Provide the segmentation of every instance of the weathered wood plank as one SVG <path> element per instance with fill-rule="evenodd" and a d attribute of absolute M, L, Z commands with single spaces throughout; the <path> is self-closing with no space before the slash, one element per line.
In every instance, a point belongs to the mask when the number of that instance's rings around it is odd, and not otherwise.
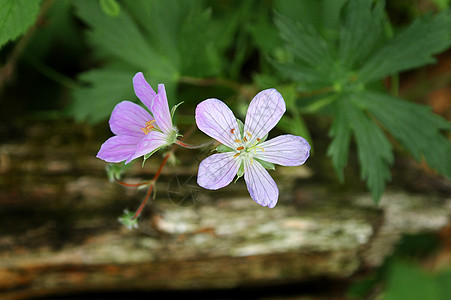
<path fill-rule="evenodd" d="M 144 194 L 108 182 L 104 172 L 105 163 L 94 158 L 99 143 L 87 135 L 79 134 L 78 140 L 59 143 L 74 129 L 66 128 L 50 133 L 37 126 L 35 135 L 19 142 L 6 143 L 0 146 L 0 189 L 0 296 L 24 299 L 33 295 L 95 290 L 116 291 L 129 289 L 162 290 L 210 289 L 275 285 L 306 281 L 318 278 L 344 279 L 365 268 L 378 267 L 390 253 L 403 233 L 436 231 L 450 222 L 451 198 L 413 195 L 402 192 L 388 192 L 378 207 L 373 206 L 370 198 L 364 195 L 338 195 L 327 191 L 323 183 L 307 182 L 311 172 L 307 167 L 291 168 L 278 168 L 274 175 L 281 191 L 280 203 L 274 209 L 262 208 L 250 199 L 243 182 L 239 182 L 221 191 L 204 191 L 195 186 L 196 164 L 188 153 L 180 152 L 180 156 L 187 155 L 189 164 L 165 168 L 157 187 L 157 201 L 143 215 L 139 230 L 129 231 L 115 221 L 125 207 L 135 208 Z M 157 159 L 151 159 L 144 169 L 137 165 L 130 169 L 127 180 L 138 181 L 150 177 L 159 164 Z M 151 221 L 158 224 L 159 233 L 152 228 Z"/>

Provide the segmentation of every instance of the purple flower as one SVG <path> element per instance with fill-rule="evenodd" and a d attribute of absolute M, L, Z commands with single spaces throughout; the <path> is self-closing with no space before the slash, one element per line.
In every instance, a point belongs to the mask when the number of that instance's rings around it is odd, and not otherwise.
<path fill-rule="evenodd" d="M 136 95 L 149 111 L 139 105 L 129 101 L 123 101 L 116 105 L 111 115 L 109 122 L 111 130 L 115 135 L 102 144 L 101 148 L 98 153 L 97 157 L 108 162 L 112 162 L 117 163 L 125 160 L 128 163 L 133 160 L 144 155 L 150 155 L 159 149 L 174 143 L 178 135 L 177 129 L 172 123 L 172 118 L 170 113 L 164 84 L 159 84 L 157 94 L 147 82 L 141 72 L 134 75 L 133 82 L 134 90 Z"/>
<path fill-rule="evenodd" d="M 202 161 L 199 166 L 197 183 L 207 189 L 216 190 L 229 184 L 236 175 L 244 177 L 250 195 L 254 201 L 263 206 L 274 207 L 277 203 L 279 192 L 277 185 L 264 167 L 273 169 L 273 163 L 285 166 L 300 166 L 309 158 L 310 146 L 304 138 L 288 134 L 279 136 L 265 142 L 268 133 L 279 121 L 286 109 L 284 100 L 279 92 L 274 89 L 268 89 L 257 94 L 251 102 L 248 109 L 244 125 L 237 119 L 225 103 L 217 99 L 208 99 L 200 103 L 196 109 L 196 122 L 199 129 L 224 145 L 217 148 L 220 153 L 213 154 Z"/>

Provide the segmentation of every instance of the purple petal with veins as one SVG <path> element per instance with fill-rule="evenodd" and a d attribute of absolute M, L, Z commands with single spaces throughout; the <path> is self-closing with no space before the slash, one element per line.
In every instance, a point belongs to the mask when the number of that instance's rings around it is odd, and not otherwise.
<path fill-rule="evenodd" d="M 151 110 L 153 101 L 156 94 L 155 92 L 145 79 L 143 73 L 139 72 L 134 76 L 133 80 L 133 84 L 134 90 L 136 95 L 145 106 L 150 110 Z"/>
<path fill-rule="evenodd" d="M 276 205 L 278 200 L 279 192 L 278 188 L 275 182 L 266 169 L 258 162 L 254 160 L 253 162 L 246 161 L 245 164 L 244 178 L 247 185 L 248 190 L 252 199 L 262 206 L 267 206 L 272 208 Z"/>
<path fill-rule="evenodd" d="M 97 154 L 97 157 L 108 162 L 117 163 L 127 160 L 130 156 L 134 154 L 136 150 L 136 145 L 139 143 L 140 139 L 139 137 L 131 136 L 123 136 L 117 135 L 119 136 L 114 136 L 110 138 L 102 144 L 101 148 Z"/>
<path fill-rule="evenodd" d="M 199 129 L 214 139 L 227 146 L 233 148 L 237 148 L 237 142 L 234 140 L 240 140 L 241 138 L 237 122 L 233 112 L 229 109 L 225 103 L 217 99 L 212 98 L 203 101 L 197 106 L 195 115 L 196 123 Z"/>
<path fill-rule="evenodd" d="M 237 173 L 240 165 L 239 160 L 234 157 L 234 152 L 228 152 L 222 153 L 214 154 L 208 157 L 201 162 L 199 166 L 198 176 L 197 181 L 200 186 L 207 189 L 216 190 L 225 186 L 229 184 L 233 179 Z"/>
<path fill-rule="evenodd" d="M 116 105 L 111 115 L 109 122 L 111 130 L 114 134 L 119 135 L 126 135 L 137 136 L 141 138 L 144 137 L 144 133 L 141 128 L 145 127 L 146 122 L 153 120 L 152 116 L 145 109 L 138 105 L 129 101 L 123 101 Z"/>
<path fill-rule="evenodd" d="M 155 150 L 167 144 L 167 138 L 165 134 L 157 131 L 151 131 L 136 145 L 135 146 L 135 150 L 133 154 L 127 159 L 126 163 L 128 163 L 134 159 L 154 151 Z"/>
<path fill-rule="evenodd" d="M 268 89 L 260 92 L 255 96 L 251 102 L 247 111 L 244 128 L 244 133 L 250 133 L 251 135 L 249 141 L 251 145 L 258 139 L 263 138 L 280 120 L 286 109 L 285 103 L 280 93 L 275 89 Z"/>
<path fill-rule="evenodd" d="M 281 135 L 260 144 L 256 148 L 256 157 L 265 161 L 285 166 L 298 166 L 303 164 L 309 156 L 310 150 L 310 145 L 303 137 L 288 134 L 286 135 Z"/>
<path fill-rule="evenodd" d="M 173 127 L 171 115 L 169 109 L 168 102 L 167 98 L 164 84 L 158 84 L 158 93 L 153 102 L 152 107 L 152 112 L 156 121 L 156 123 L 161 130 L 165 133 L 169 133 L 173 131 L 174 125 Z"/>

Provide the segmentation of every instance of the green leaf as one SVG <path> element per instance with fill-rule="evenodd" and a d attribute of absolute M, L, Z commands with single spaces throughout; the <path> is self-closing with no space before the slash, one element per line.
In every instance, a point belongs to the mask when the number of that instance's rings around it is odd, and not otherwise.
<path fill-rule="evenodd" d="M 237 176 L 240 177 L 244 175 L 244 164 L 243 162 L 240 166 L 240 167 L 237 173 Z"/>
<path fill-rule="evenodd" d="M 440 297 L 440 288 L 438 283 L 432 276 L 428 274 L 419 267 L 412 263 L 396 260 L 390 267 L 389 272 L 390 270 L 384 300 L 424 299 L 433 300 L 438 299 L 436 300 L 444 299 Z"/>
<path fill-rule="evenodd" d="M 359 161 L 361 169 L 361 178 L 366 181 L 368 187 L 371 191 L 374 200 L 377 204 L 385 189 L 386 182 L 391 179 L 391 175 L 389 167 L 393 162 L 394 159 L 392 151 L 392 147 L 387 137 L 381 129 L 368 115 L 364 110 L 357 106 L 361 96 L 357 95 L 350 95 L 352 100 L 349 104 L 350 121 L 350 125 L 354 133 Z"/>
<path fill-rule="evenodd" d="M 40 0 L 0 0 L 0 48 L 9 41 L 14 40 L 24 33 L 35 21 L 39 13 Z"/>
<path fill-rule="evenodd" d="M 327 153 L 331 158 L 335 169 L 340 179 L 343 180 L 343 169 L 347 162 L 351 134 L 353 134 L 355 139 L 360 167 L 360 173 L 361 179 L 365 181 L 373 196 L 373 200 L 377 203 L 384 192 L 386 183 L 391 177 L 389 166 L 393 163 L 393 156 L 391 144 L 381 129 L 370 117 L 362 106 L 358 101 L 360 98 L 359 94 L 344 94 L 334 103 L 335 111 L 335 118 L 329 134 L 334 138 L 330 145 Z"/>
<path fill-rule="evenodd" d="M 275 166 L 274 164 L 260 159 L 255 158 L 253 158 L 257 161 L 266 169 L 271 170 L 275 170 Z"/>
<path fill-rule="evenodd" d="M 329 132 L 329 136 L 333 138 L 333 139 L 328 148 L 327 155 L 331 157 L 333 165 L 338 176 L 341 182 L 344 182 L 343 170 L 347 163 L 350 144 L 351 132 L 351 123 L 350 116 L 351 112 L 348 112 L 348 106 L 345 99 L 340 99 L 334 103 L 335 109 L 335 117 L 333 123 Z"/>
<path fill-rule="evenodd" d="M 310 134 L 306 125 L 304 121 L 301 116 L 300 112 L 296 103 L 298 97 L 297 95 L 297 91 L 294 85 L 284 86 L 280 91 L 284 98 L 286 105 L 287 110 L 291 113 L 291 118 L 286 114 L 284 115 L 278 125 L 278 126 L 286 131 L 295 135 L 301 136 L 307 139 L 311 144 L 312 138 L 311 140 Z"/>
<path fill-rule="evenodd" d="M 149 43 L 145 36 L 129 14 L 124 10 L 116 18 L 112 18 L 104 14 L 101 9 L 98 2 L 87 0 L 74 1 L 77 14 L 93 29 L 89 36 L 92 43 L 97 49 L 101 50 L 102 56 L 107 55 L 121 59 L 138 70 L 142 70 L 146 71 L 146 66 L 152 65 L 156 73 L 150 72 L 153 75 L 161 75 L 157 78 L 162 80 L 161 74 L 168 71 L 164 77 L 168 77 L 177 72 L 171 63 L 159 55 L 154 46 Z M 159 83 L 153 81 L 151 83 Z"/>
<path fill-rule="evenodd" d="M 340 32 L 338 51 L 338 57 L 342 60 L 344 65 L 351 70 L 357 65 L 360 65 L 367 56 L 373 49 L 380 38 L 382 32 L 384 12 L 383 7 L 383 1 L 377 1 L 373 8 L 373 0 L 355 0 L 353 1 L 348 1 L 344 11 L 344 15 Z"/>
<path fill-rule="evenodd" d="M 441 289 L 441 293 L 442 297 L 441 299 L 445 299 L 451 295 L 451 267 L 450 269 L 448 265 L 448 268 L 436 275 L 436 280 Z"/>
<path fill-rule="evenodd" d="M 118 221 L 130 230 L 135 229 L 133 228 L 138 228 L 138 225 L 137 218 L 133 219 L 134 215 L 134 213 L 127 210 L 124 210 L 124 214 L 118 218 Z"/>
<path fill-rule="evenodd" d="M 428 16 L 415 20 L 409 27 L 397 34 L 372 55 L 358 73 L 358 77 L 364 82 L 368 82 L 409 69 L 436 62 L 434 55 L 446 49 L 451 45 L 451 8 L 433 17 Z"/>
<path fill-rule="evenodd" d="M 325 37 L 329 40 L 334 40 L 337 34 L 337 30 L 340 26 L 340 22 L 341 12 L 343 6 L 348 0 L 323 0 L 321 4 L 321 17 L 322 25 Z"/>
<path fill-rule="evenodd" d="M 321 23 L 322 19 L 320 13 L 321 3 L 317 0 L 288 1 L 284 0 L 275 0 L 274 3 L 275 10 L 288 17 L 293 20 L 298 20 L 302 25 L 306 25 L 313 26 L 317 28 Z"/>
<path fill-rule="evenodd" d="M 443 10 L 448 9 L 451 4 L 451 0 L 432 0 L 438 8 L 439 10 Z"/>
<path fill-rule="evenodd" d="M 279 30 L 280 36 L 286 43 L 287 49 L 294 54 L 298 61 L 317 70 L 325 71 L 328 70 L 333 63 L 334 59 L 329 45 L 320 34 L 317 29 L 312 26 L 302 25 L 281 14 L 276 13 L 275 23 Z"/>
<path fill-rule="evenodd" d="M 237 119 L 238 127 L 242 138 L 243 136 L 244 138 L 244 124 L 241 120 L 237 118 L 236 121 Z"/>
<path fill-rule="evenodd" d="M 122 8 L 119 15 L 114 18 L 109 17 L 103 13 L 98 1 L 87 0 L 73 1 L 77 14 L 90 28 L 88 36 L 96 55 L 109 67 L 125 70 L 132 70 L 129 80 L 125 81 L 132 90 L 131 77 L 138 71 L 142 71 L 151 86 L 156 87 L 160 82 L 165 84 L 168 100 L 171 107 L 176 98 L 177 84 L 181 76 L 212 76 L 220 73 L 223 55 L 219 53 L 226 50 L 220 48 L 215 42 L 219 38 L 211 26 L 212 20 L 211 12 L 206 8 L 203 1 L 148 1 L 138 0 L 121 2 Z M 92 89 L 97 89 L 97 84 L 104 85 L 112 85 L 117 82 L 93 82 Z M 88 88 L 84 88 L 85 96 L 89 96 Z M 101 116 L 106 116 L 109 112 L 99 112 Z M 96 121 L 102 120 L 99 116 Z"/>
<path fill-rule="evenodd" d="M 243 176 L 245 171 L 244 171 L 245 169 L 244 162 L 242 162 L 239 168 L 237 173 L 237 177 L 234 182 L 234 183 L 238 182 L 236 181 Z"/>
<path fill-rule="evenodd" d="M 235 151 L 233 149 L 225 145 L 219 145 L 215 150 L 220 153 Z"/>
<path fill-rule="evenodd" d="M 368 109 L 381 123 L 407 150 L 411 152 L 415 159 L 419 161 L 424 157 L 429 165 L 442 174 L 451 177 L 451 144 L 446 137 L 441 134 L 440 130 L 451 130 L 451 124 L 441 117 L 433 113 L 429 107 L 406 101 L 397 98 L 386 94 L 368 91 L 362 94 L 360 99 Z"/>
<path fill-rule="evenodd" d="M 115 17 L 115 16 L 119 15 L 120 11 L 120 7 L 116 0 L 99 0 L 100 5 L 103 12 L 107 15 L 111 17 Z"/>
<path fill-rule="evenodd" d="M 133 72 L 124 70 L 120 70 L 105 68 L 106 69 L 94 70 L 83 73 L 79 76 L 79 80 L 87 84 L 82 87 L 78 88 L 73 91 L 74 100 L 70 104 L 67 110 L 69 114 L 79 121 L 87 120 L 92 123 L 98 122 L 108 117 L 111 113 L 116 104 L 125 99 L 135 100 L 136 98 L 133 93 L 132 80 Z"/>
<path fill-rule="evenodd" d="M 151 86 L 155 87 L 160 83 L 164 83 L 168 97 L 169 105 L 176 98 L 175 94 L 176 82 L 179 72 L 177 64 L 177 60 L 172 57 L 168 57 L 169 49 L 162 53 L 158 47 L 158 43 L 152 42 L 143 29 L 136 22 L 126 9 L 122 9 L 120 14 L 114 18 L 109 17 L 103 13 L 97 1 L 83 0 L 73 2 L 78 16 L 87 23 L 92 29 L 88 35 L 89 39 L 100 58 L 109 62 L 107 65 L 121 65 L 120 69 L 134 70 L 130 73 L 130 77 L 119 85 L 128 84 L 131 91 L 132 89 L 131 79 L 137 71 L 143 71 Z M 109 82 L 106 77 L 104 82 L 97 82 L 92 85 L 93 90 L 97 88 L 97 83 L 112 86 L 118 82 Z M 138 4 L 139 1 L 126 2 L 127 5 Z M 112 111 L 100 112 L 104 116 Z M 99 121 L 103 119 L 99 117 L 94 120 Z M 146 11 L 144 5 L 141 10 Z M 160 35 L 166 35 L 162 31 Z"/>
<path fill-rule="evenodd" d="M 132 164 L 125 165 L 125 163 L 115 164 L 110 163 L 106 165 L 106 172 L 110 182 L 114 182 L 121 179 L 122 175 L 131 165 Z"/>

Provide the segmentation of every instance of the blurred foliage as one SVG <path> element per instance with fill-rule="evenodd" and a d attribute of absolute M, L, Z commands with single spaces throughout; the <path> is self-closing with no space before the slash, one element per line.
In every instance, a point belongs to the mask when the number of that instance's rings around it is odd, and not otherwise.
<path fill-rule="evenodd" d="M 347 295 L 350 299 L 367 299 L 375 290 L 380 292 L 382 286 L 381 299 L 397 300 L 410 299 L 444 300 L 448 299 L 451 291 L 451 266 L 439 269 L 433 272 L 427 270 L 420 265 L 419 261 L 424 258 L 433 255 L 440 248 L 441 244 L 436 235 L 428 234 L 419 234 L 417 235 L 407 235 L 403 236 L 392 257 L 387 260 L 382 268 L 381 268 L 374 274 L 369 275 L 357 281 L 350 286 Z"/>
<path fill-rule="evenodd" d="M 16 51 L 12 44 L 7 42 L 15 39 L 34 24 L 41 7 L 50 2 L 52 6 L 48 13 L 48 24 L 41 30 L 37 30 L 30 42 L 33 48 L 27 51 L 30 64 L 48 77 L 71 89 L 73 98 L 66 110 L 72 118 L 96 123 L 106 120 L 116 104 L 123 99 L 133 100 L 132 75 L 141 70 L 153 86 L 164 82 L 171 105 L 183 100 L 193 106 L 209 96 L 236 102 L 238 114 L 258 91 L 264 88 L 275 87 L 282 93 L 287 105 L 287 113 L 278 125 L 281 130 L 307 137 L 310 143 L 314 144 L 301 114 L 327 117 L 332 121 L 329 132 L 331 140 L 327 153 L 330 157 L 339 179 L 343 182 L 350 148 L 356 146 L 361 171 L 360 175 L 372 193 L 374 200 L 378 201 L 391 177 L 391 166 L 394 160 L 393 139 L 410 152 L 417 161 L 424 160 L 441 174 L 451 177 L 451 144 L 443 133 L 451 128 L 450 123 L 432 112 L 429 107 L 400 99 L 397 91 L 398 73 L 436 62 L 434 56 L 450 48 L 451 40 L 451 13 L 448 0 L 433 1 L 439 13 L 418 16 L 408 25 L 402 28 L 393 27 L 388 17 L 384 1 L 368 0 L 239 1 L 229 0 L 216 1 L 100 0 L 22 1 L 0 0 L 0 45 L 6 44 L 2 51 Z M 64 53 L 83 50 L 83 72 L 77 72 L 78 82 L 39 61 L 39 53 L 44 53 L 51 40 L 64 42 Z M 390 92 L 381 83 L 388 78 L 392 82 Z"/>
<path fill-rule="evenodd" d="M 35 21 L 38 15 L 40 2 L 39 0 L 0 0 L 0 47 L 7 43 L 8 41 L 13 40 L 24 33 Z"/>

